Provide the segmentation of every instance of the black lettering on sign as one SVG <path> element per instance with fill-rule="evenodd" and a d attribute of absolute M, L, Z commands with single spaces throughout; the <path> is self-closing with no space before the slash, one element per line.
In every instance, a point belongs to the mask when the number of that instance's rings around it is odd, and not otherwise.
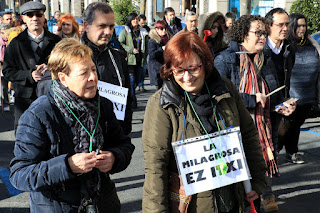
<path fill-rule="evenodd" d="M 206 151 L 211 151 L 212 149 L 216 149 L 216 147 L 212 142 L 211 144 L 210 142 L 209 147 L 205 146 L 203 146 L 205 152 Z"/>
<path fill-rule="evenodd" d="M 114 103 L 114 106 L 117 111 L 123 111 L 124 107 L 125 106 L 119 103 Z"/>
<path fill-rule="evenodd" d="M 236 171 L 237 169 L 233 166 L 234 162 L 235 161 L 230 161 L 232 162 L 227 162 L 227 166 L 228 170 L 227 168 L 227 173 L 231 172 L 232 171 Z"/>
<path fill-rule="evenodd" d="M 187 183 L 190 184 L 195 182 L 193 179 L 193 175 L 192 177 L 193 173 L 189 173 L 187 174 L 186 175 Z"/>
<path fill-rule="evenodd" d="M 198 170 L 200 171 L 195 171 L 196 174 L 198 174 L 197 178 L 197 182 L 204 180 L 206 180 L 205 176 L 204 178 L 203 175 L 203 171 L 205 170 Z"/>

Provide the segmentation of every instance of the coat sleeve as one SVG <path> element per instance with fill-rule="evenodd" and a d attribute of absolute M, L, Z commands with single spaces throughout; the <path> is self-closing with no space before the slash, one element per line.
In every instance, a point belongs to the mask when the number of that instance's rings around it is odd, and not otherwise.
<path fill-rule="evenodd" d="M 163 51 L 162 46 L 158 46 L 156 42 L 155 41 L 150 39 L 148 44 L 148 48 L 149 60 L 157 60 L 159 58 L 163 58 Z"/>
<path fill-rule="evenodd" d="M 16 47 L 18 42 L 17 40 L 13 40 L 8 46 L 5 53 L 3 64 L 3 69 L 2 71 L 5 78 L 9 81 L 14 82 L 14 84 L 18 84 L 23 86 L 29 84 L 34 84 L 36 83 L 32 77 L 32 73 L 36 68 L 35 66 L 34 68 L 27 70 L 21 70 L 18 65 L 19 64 L 17 60 L 19 60 L 18 58 L 23 56 L 19 55 L 19 51 L 17 47 L 17 50 Z"/>
<path fill-rule="evenodd" d="M 142 208 L 144 213 L 153 212 L 169 212 L 168 207 L 168 163 L 171 150 L 172 126 L 169 117 L 159 105 L 159 99 L 152 96 L 149 100 L 146 108 L 145 117 L 143 125 L 143 131 L 142 138 L 144 155 L 145 165 L 145 180 L 143 190 Z"/>
<path fill-rule="evenodd" d="M 45 126 L 43 122 L 33 113 L 31 111 L 27 110 L 20 118 L 16 134 L 16 138 L 14 150 L 14 157 L 10 164 L 10 180 L 13 186 L 18 189 L 24 191 L 38 191 L 70 179 L 74 177 L 67 163 L 67 154 L 62 155 L 55 157 L 51 156 L 50 150 L 52 143 L 52 138 L 49 137 L 47 131 L 49 128 Z"/>
<path fill-rule="evenodd" d="M 233 84 L 229 83 L 230 84 L 229 88 L 231 89 L 232 93 L 235 98 L 240 118 L 240 129 L 242 137 L 242 141 L 246 158 L 252 178 L 251 182 L 253 191 L 254 190 L 260 195 L 262 194 L 266 186 L 266 167 L 264 159 L 262 153 L 262 149 L 259 140 L 257 129 L 237 90 L 237 89 Z"/>
<path fill-rule="evenodd" d="M 232 76 L 232 72 L 226 62 L 225 58 L 223 54 L 220 54 L 216 56 L 214 62 L 215 67 L 218 71 L 222 77 L 228 78 L 230 80 L 236 85 L 238 83 L 234 81 L 236 81 L 239 80 L 238 84 L 240 82 L 240 79 L 236 79 L 236 75 L 234 74 L 233 78 Z M 246 107 L 246 108 L 253 109 L 256 107 L 256 95 L 252 95 L 244 93 L 240 93 L 242 99 Z M 236 71 L 238 71 L 237 69 Z"/>
<path fill-rule="evenodd" d="M 133 50 L 134 48 L 132 44 L 132 46 L 128 45 L 127 46 L 127 41 L 129 45 L 130 44 L 127 40 L 127 36 L 128 38 L 127 34 L 128 34 L 126 30 L 124 30 L 126 29 L 122 30 L 120 34 L 118 39 L 124 49 L 125 49 L 128 54 L 133 54 Z"/>

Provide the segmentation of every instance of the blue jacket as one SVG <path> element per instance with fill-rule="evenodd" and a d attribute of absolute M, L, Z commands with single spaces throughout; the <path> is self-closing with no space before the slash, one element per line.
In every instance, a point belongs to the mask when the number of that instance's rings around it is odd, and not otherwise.
<path fill-rule="evenodd" d="M 214 63 L 216 68 L 219 72 L 221 76 L 230 79 L 236 86 L 239 90 L 240 80 L 240 55 L 236 53 L 240 51 L 239 45 L 236 42 L 232 41 L 230 43 L 230 47 L 223 51 L 215 57 Z M 267 83 L 269 91 L 270 92 L 277 88 L 278 88 L 277 74 L 276 73 L 273 65 L 270 60 L 265 59 L 264 64 L 261 70 L 261 75 Z M 256 107 L 256 96 L 244 93 L 239 93 L 245 103 L 246 107 L 252 109 Z M 281 99 L 281 95 L 279 98 L 279 92 L 271 96 L 271 106 L 274 106 L 280 103 Z"/>
<path fill-rule="evenodd" d="M 13 186 L 22 191 L 26 191 L 30 192 L 30 208 L 31 212 L 77 212 L 81 199 L 81 182 L 85 179 L 87 174 L 79 175 L 73 173 L 70 168 L 68 163 L 68 159 L 71 155 L 75 154 L 73 140 L 74 134 L 73 121 L 63 115 L 55 104 L 52 95 L 52 89 L 46 96 L 42 96 L 37 99 L 20 118 L 16 134 L 16 139 L 14 151 L 14 157 L 10 164 L 10 180 Z M 112 212 L 120 212 L 120 204 L 116 192 L 114 184 L 110 179 L 109 174 L 116 173 L 124 170 L 129 165 L 134 148 L 130 141 L 129 137 L 125 136 L 112 110 L 113 104 L 105 98 L 101 102 L 101 119 L 98 121 L 102 129 L 105 141 L 102 150 L 107 150 L 112 152 L 115 157 L 115 162 L 111 171 L 107 173 L 98 172 L 101 178 L 101 191 L 99 199 L 103 200 L 103 203 L 109 207 L 102 206 L 100 210 L 105 213 L 107 207 Z"/>

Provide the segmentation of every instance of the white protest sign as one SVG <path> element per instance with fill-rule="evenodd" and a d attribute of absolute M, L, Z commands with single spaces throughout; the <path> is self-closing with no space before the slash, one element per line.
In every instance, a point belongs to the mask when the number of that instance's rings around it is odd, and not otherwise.
<path fill-rule="evenodd" d="M 174 142 L 172 144 L 174 150 L 178 168 L 183 181 L 186 195 L 190 195 L 218 188 L 242 181 L 247 180 L 251 178 L 249 172 L 241 142 L 241 136 L 239 127 L 220 132 L 221 136 L 220 138 L 217 133 L 210 134 L 211 140 L 206 135 L 189 139 L 186 139 L 183 143 L 182 141 Z"/>
<path fill-rule="evenodd" d="M 52 32 L 53 34 L 57 34 L 58 30 L 58 26 L 56 25 L 55 24 L 52 28 Z"/>
<path fill-rule="evenodd" d="M 99 95 L 108 99 L 112 102 L 113 102 L 113 106 L 114 112 L 118 120 L 124 120 L 128 94 L 128 88 L 122 87 L 108 83 L 102 81 L 98 81 L 98 86 Z"/>

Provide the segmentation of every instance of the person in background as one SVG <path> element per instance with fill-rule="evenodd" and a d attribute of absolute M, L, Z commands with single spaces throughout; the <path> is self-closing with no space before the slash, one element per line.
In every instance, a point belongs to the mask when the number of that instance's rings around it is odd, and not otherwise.
<path fill-rule="evenodd" d="M 257 130 L 235 86 L 227 79 L 221 78 L 213 63 L 213 58 L 208 47 L 197 34 L 190 32 L 184 32 L 176 35 L 169 40 L 164 51 L 164 64 L 161 68 L 161 76 L 164 80 L 162 88 L 149 98 L 146 108 L 143 126 L 142 137 L 145 165 L 145 180 L 143 189 L 142 212 L 181 212 L 217 212 L 234 212 L 239 213 L 244 210 L 245 200 L 250 201 L 257 199 L 264 189 L 266 184 L 265 173 L 265 164 L 262 154 Z M 244 150 L 252 177 L 252 191 L 245 193 L 242 182 L 195 194 L 191 196 L 186 196 L 181 181 L 171 143 L 185 139 L 216 132 L 219 128 L 225 129 L 231 126 L 240 126 Z M 183 211 L 177 207 L 183 207 L 188 210 Z M 219 114 L 214 116 L 214 112 Z"/>
<path fill-rule="evenodd" d="M 267 39 L 268 31 L 268 25 L 265 19 L 257 15 L 243 15 L 235 22 L 232 28 L 227 32 L 230 39 L 230 47 L 215 57 L 215 66 L 221 75 L 229 79 L 235 84 L 238 89 L 246 107 L 254 120 L 259 133 L 259 138 L 262 148 L 265 163 L 268 168 L 267 174 L 271 183 L 271 179 L 277 172 L 276 159 L 272 153 L 274 149 L 272 138 L 273 128 L 271 124 L 270 112 L 274 110 L 274 105 L 270 105 L 271 102 L 275 102 L 274 98 L 278 101 L 277 94 L 267 97 L 270 92 L 276 88 L 273 84 L 277 79 L 272 68 L 267 64 L 263 53 L 263 49 Z M 286 105 L 275 111 L 280 114 L 289 115 L 294 110 L 295 106 Z M 275 198 L 270 187 L 263 194 L 265 200 Z M 256 203 L 260 210 L 260 198 Z"/>
<path fill-rule="evenodd" d="M 47 63 L 48 57 L 55 45 L 57 43 L 61 40 L 59 36 L 55 35 L 44 29 L 45 16 L 44 13 L 46 9 L 45 5 L 39 2 L 30 1 L 20 6 L 20 12 L 24 21 L 28 27 L 25 30 L 12 40 L 6 50 L 3 65 L 3 72 L 4 76 L 7 80 L 12 82 L 15 93 L 15 107 L 14 111 L 15 119 L 15 130 L 19 119 L 22 114 L 37 97 L 36 92 L 37 83 L 42 77 L 47 67 Z"/>
<path fill-rule="evenodd" d="M 197 13 L 191 12 L 190 11 L 186 13 L 185 17 L 185 21 L 186 25 L 180 32 L 194 32 L 198 34 L 198 18 L 196 14 Z"/>
<path fill-rule="evenodd" d="M 231 29 L 231 28 L 233 24 L 236 20 L 236 14 L 233 12 L 227 12 L 225 15 L 225 17 L 226 21 L 225 19 L 226 26 L 228 30 Z"/>
<path fill-rule="evenodd" d="M 9 92 L 8 85 L 8 81 L 3 77 L 2 70 L 3 61 L 5 53 L 5 51 L 8 45 L 8 38 L 9 34 L 10 24 L 6 23 L 2 23 L 1 25 L 0 23 L 0 59 L 1 85 L 0 90 L 1 88 L 0 96 L 1 100 L 0 104 L 3 111 L 10 111 L 10 105 L 8 93 Z"/>
<path fill-rule="evenodd" d="M 127 103 L 124 120 L 119 121 L 126 135 L 130 133 L 132 129 L 132 101 L 133 103 L 130 87 L 130 82 L 129 71 L 127 66 L 126 57 L 123 53 L 113 48 L 110 43 L 113 33 L 114 35 L 115 18 L 113 10 L 108 4 L 101 2 L 95 2 L 88 5 L 83 14 L 85 31 L 82 37 L 82 42 L 92 49 L 93 53 L 93 60 L 97 67 L 98 77 L 100 81 L 123 87 L 128 88 L 128 94 Z"/>
<path fill-rule="evenodd" d="M 146 91 L 145 87 L 144 86 L 144 81 L 147 70 L 149 58 L 149 56 L 147 56 L 147 60 L 144 61 L 143 68 L 143 72 L 141 72 L 141 74 L 139 78 L 138 89 L 138 91 L 142 91 L 142 92 Z M 139 26 L 146 29 L 148 33 L 150 32 L 150 28 L 145 24 L 147 23 L 146 16 L 144 14 L 140 14 L 139 17 Z"/>
<path fill-rule="evenodd" d="M 149 33 L 148 54 L 149 58 L 148 67 L 150 81 L 150 85 L 156 85 L 159 90 L 162 86 L 163 81 L 160 77 L 160 69 L 161 67 L 164 63 L 164 58 L 163 53 L 165 49 L 165 46 L 170 39 L 172 35 L 167 32 L 167 23 L 163 20 L 158 20 L 154 25 L 154 29 L 152 29 Z"/>
<path fill-rule="evenodd" d="M 129 137 L 125 135 L 113 112 L 113 104 L 106 99 L 101 99 L 97 91 L 97 85 L 98 79 L 96 66 L 92 60 L 92 50 L 75 39 L 67 38 L 57 44 L 50 55 L 48 63 L 48 68 L 52 74 L 53 81 L 48 94 L 40 97 L 29 107 L 21 117 L 17 129 L 14 156 L 10 164 L 10 180 L 13 186 L 22 191 L 30 191 L 30 212 L 109 212 L 120 213 L 120 203 L 115 186 L 109 175 L 125 170 L 130 163 L 134 148 Z"/>
<path fill-rule="evenodd" d="M 211 35 L 207 37 L 206 42 L 213 56 L 213 57 L 221 51 L 222 51 L 228 47 L 228 46 L 224 41 L 224 31 L 226 30 L 225 21 L 223 14 L 219 12 L 216 12 L 209 15 L 205 15 L 203 14 L 206 18 L 199 25 L 199 36 L 202 38 L 206 37 L 205 36 L 204 31 L 208 29 L 211 33 Z"/>
<path fill-rule="evenodd" d="M 51 33 L 55 34 L 57 33 L 57 29 L 58 29 L 57 23 L 60 17 L 60 11 L 55 11 L 54 14 L 53 18 L 49 20 L 48 21 L 47 23 L 48 29 Z"/>
<path fill-rule="evenodd" d="M 140 27 L 142 27 L 146 29 L 149 34 L 150 29 L 150 28 L 151 27 L 147 26 L 146 22 L 147 24 L 146 16 L 144 14 L 140 14 L 139 17 L 139 23 Z"/>
<path fill-rule="evenodd" d="M 77 23 L 75 18 L 70 14 L 65 14 L 59 18 L 57 25 L 58 25 L 57 35 L 58 35 L 62 38 L 74 38 L 78 40 L 82 37 L 80 37 L 79 28 L 79 24 Z"/>
<path fill-rule="evenodd" d="M 148 33 L 145 28 L 139 27 L 138 22 L 138 17 L 137 13 L 130 13 L 127 19 L 127 22 L 124 30 L 120 34 L 118 39 L 121 44 L 126 51 L 128 55 L 128 66 L 129 70 L 131 87 L 131 91 L 133 98 L 133 108 L 137 108 L 137 101 L 135 93 L 135 89 L 138 85 L 141 80 L 140 79 L 142 75 L 143 69 L 144 64 L 147 58 L 147 54 L 148 52 L 147 48 L 148 42 Z"/>
<path fill-rule="evenodd" d="M 319 58 L 320 48 L 319 44 L 309 35 L 307 27 L 308 25 L 306 17 L 304 15 L 297 13 L 292 13 L 289 17 L 289 22 L 288 41 L 295 46 L 295 63 L 291 71 L 290 84 L 290 89 L 289 91 L 290 97 L 298 98 L 297 107 L 294 114 L 288 117 L 283 118 L 282 128 L 279 132 L 279 144 L 278 151 L 285 147 L 287 161 L 299 164 L 304 163 L 303 159 L 299 158 L 294 160 L 292 156 L 297 155 L 298 151 L 298 145 L 300 132 L 300 128 L 311 111 L 312 105 L 319 102 L 319 92 L 317 88 L 317 81 L 320 71 L 320 62 Z"/>
<path fill-rule="evenodd" d="M 284 85 L 285 87 L 283 90 L 277 93 L 278 98 L 273 106 L 280 104 L 285 100 L 290 98 L 289 89 L 290 91 L 290 79 L 292 67 L 294 66 L 295 60 L 295 50 L 294 45 L 290 43 L 287 39 L 289 28 L 289 18 L 288 14 L 284 9 L 280 8 L 274 8 L 267 13 L 265 17 L 268 22 L 270 32 L 269 33 L 264 49 L 264 53 L 266 62 L 274 71 L 277 81 L 272 82 L 268 82 L 269 86 L 274 88 L 278 88 Z M 283 146 L 279 140 L 278 144 L 278 134 L 284 126 L 283 122 L 285 118 L 277 113 L 271 111 L 271 120 L 274 132 L 272 133 L 275 150 L 279 151 L 279 148 Z M 299 162 L 303 161 L 298 153 L 294 153 L 293 155 L 289 156 L 288 155 L 285 157 L 291 157 L 291 162 Z M 276 203 L 266 199 L 265 209 L 275 209 Z M 274 152 L 276 157 L 278 152 Z"/>
<path fill-rule="evenodd" d="M 175 12 L 173 8 L 171 7 L 166 7 L 164 11 L 164 15 L 163 20 L 165 20 L 166 21 L 168 25 L 168 29 L 167 30 L 171 35 L 175 35 L 177 33 L 182 30 L 181 20 L 177 17 L 175 16 Z"/>
<path fill-rule="evenodd" d="M 80 39 L 83 35 L 83 34 L 85 31 L 83 23 L 78 23 L 79 27 L 79 31 Z"/>
<path fill-rule="evenodd" d="M 6 23 L 10 25 L 10 27 L 13 27 L 14 26 L 14 22 L 12 16 L 12 12 L 7 12 L 1 17 L 3 18 L 2 23 Z"/>

